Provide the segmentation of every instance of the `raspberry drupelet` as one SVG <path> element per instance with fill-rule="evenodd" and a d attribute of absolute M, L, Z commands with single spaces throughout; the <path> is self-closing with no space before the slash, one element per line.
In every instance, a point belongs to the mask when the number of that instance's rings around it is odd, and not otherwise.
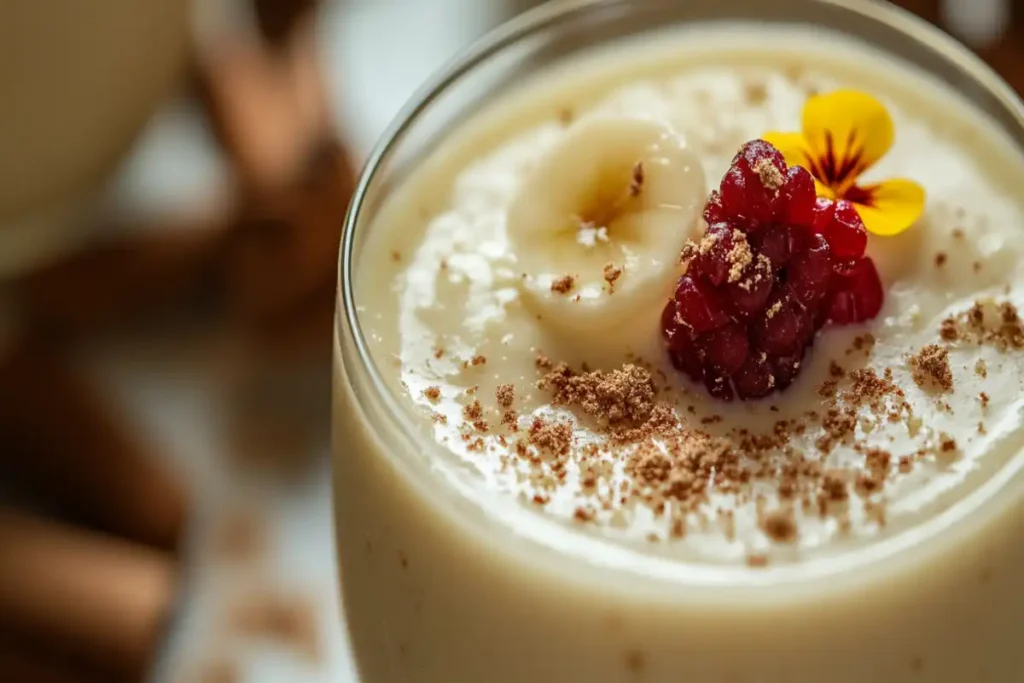
<path fill-rule="evenodd" d="M 722 400 L 759 398 L 788 387 L 799 374 L 803 357 L 824 324 L 849 324 L 868 320 L 879 314 L 885 295 L 874 263 L 865 254 L 868 233 L 851 203 L 816 197 L 814 180 L 802 166 L 788 167 L 779 151 L 762 139 L 745 143 L 706 205 L 704 215 L 708 228 L 699 243 L 688 244 L 681 257 L 687 267 L 662 315 L 661 329 L 673 366 L 704 385 L 711 395 Z"/>

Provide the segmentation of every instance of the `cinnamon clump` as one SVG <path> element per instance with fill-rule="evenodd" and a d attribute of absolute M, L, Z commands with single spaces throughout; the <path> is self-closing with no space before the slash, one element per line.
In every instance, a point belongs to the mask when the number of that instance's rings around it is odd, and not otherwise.
<path fill-rule="evenodd" d="M 550 288 L 552 292 L 563 294 L 568 294 L 572 292 L 575 287 L 575 277 L 571 275 L 566 275 L 552 281 Z"/>
<path fill-rule="evenodd" d="M 946 453 L 955 452 L 958 448 L 956 440 L 950 435 L 948 433 L 942 432 L 939 437 L 939 447 L 941 452 Z"/>
<path fill-rule="evenodd" d="M 545 374 L 538 384 L 538 388 L 552 391 L 552 404 L 578 408 L 588 415 L 597 419 L 600 425 L 607 428 L 613 437 L 620 441 L 635 440 L 655 433 L 675 420 L 671 407 L 656 400 L 657 388 L 650 371 L 633 364 L 626 364 L 620 369 L 609 371 L 574 372 L 566 363 L 560 363 Z"/>
<path fill-rule="evenodd" d="M 822 427 L 825 433 L 817 439 L 816 446 L 822 451 L 828 453 L 838 443 L 848 440 L 856 433 L 856 413 L 851 409 L 843 410 L 833 408 L 828 410 L 822 421 Z"/>
<path fill-rule="evenodd" d="M 738 230 L 734 230 L 733 235 L 734 245 L 727 255 L 727 261 L 730 267 L 728 275 L 728 282 L 733 283 L 738 282 L 748 267 L 753 261 L 753 253 L 747 240 L 746 235 Z"/>
<path fill-rule="evenodd" d="M 958 319 L 951 317 L 945 318 L 940 327 L 940 334 L 948 341 L 972 341 L 979 344 L 985 343 L 993 345 L 1002 351 L 1024 348 L 1024 328 L 1018 310 L 1014 304 L 1008 301 L 999 302 L 989 301 L 976 301 L 972 307 L 960 315 Z M 954 327 L 958 331 L 955 337 L 948 336 Z"/>
<path fill-rule="evenodd" d="M 423 390 L 423 396 L 432 402 L 436 402 L 440 398 L 441 394 L 440 388 L 437 386 L 430 386 Z"/>
<path fill-rule="evenodd" d="M 616 266 L 612 263 L 605 264 L 603 271 L 603 277 L 609 288 L 609 292 L 614 292 L 614 286 L 617 281 L 623 274 L 623 268 Z"/>
<path fill-rule="evenodd" d="M 785 179 L 781 173 L 769 159 L 765 158 L 757 162 L 753 169 L 757 174 L 763 186 L 767 189 L 774 191 L 780 189 L 785 182 Z"/>
<path fill-rule="evenodd" d="M 567 455 L 572 445 L 573 430 L 570 424 L 564 421 L 548 421 L 537 416 L 530 425 L 528 436 L 529 442 L 539 450 L 555 455 Z"/>
<path fill-rule="evenodd" d="M 936 388 L 942 392 L 949 392 L 953 390 L 953 378 L 949 363 L 948 350 L 935 344 L 923 346 L 918 353 L 910 357 L 910 365 L 913 379 L 918 386 L 925 389 Z"/>
<path fill-rule="evenodd" d="M 855 486 L 859 495 L 866 497 L 880 490 L 889 474 L 893 458 L 891 452 L 873 446 L 865 452 L 865 470 L 858 474 Z"/>
<path fill-rule="evenodd" d="M 639 160 L 634 166 L 632 171 L 629 192 L 630 196 L 635 197 L 639 196 L 644 186 L 645 177 L 643 163 Z"/>
<path fill-rule="evenodd" d="M 470 424 L 477 432 L 487 432 L 489 429 L 489 425 L 483 418 L 483 410 L 482 406 L 478 400 L 474 399 L 471 403 L 463 407 L 463 416 L 466 422 Z"/>
<path fill-rule="evenodd" d="M 495 396 L 499 406 L 503 408 L 509 408 L 513 405 L 515 398 L 515 388 L 513 384 L 500 384 L 496 389 Z"/>
<path fill-rule="evenodd" d="M 782 509 L 763 514 L 759 521 L 761 528 L 768 537 L 777 543 L 791 543 L 797 540 L 798 531 L 794 514 L 791 509 Z"/>
<path fill-rule="evenodd" d="M 481 404 L 480 404 L 479 400 L 474 400 L 473 402 L 465 406 L 462 413 L 467 420 L 476 420 L 481 418 L 483 413 Z"/>
<path fill-rule="evenodd" d="M 960 330 L 956 320 L 951 317 L 946 317 L 940 325 L 940 334 L 941 338 L 947 341 L 957 341 L 960 337 Z"/>

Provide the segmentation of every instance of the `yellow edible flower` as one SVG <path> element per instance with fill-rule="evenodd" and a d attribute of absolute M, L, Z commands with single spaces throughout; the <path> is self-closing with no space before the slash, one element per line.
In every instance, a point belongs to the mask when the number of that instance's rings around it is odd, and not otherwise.
<path fill-rule="evenodd" d="M 815 179 L 819 196 L 852 201 L 869 232 L 884 236 L 897 235 L 911 226 L 923 213 L 926 192 L 920 185 L 910 179 L 891 179 L 871 184 L 857 185 L 857 179 L 891 148 L 894 137 L 894 126 L 891 116 L 882 103 L 865 93 L 847 89 L 810 97 L 805 104 L 802 114 L 802 133 L 770 132 L 763 138 L 780 150 L 789 165 L 804 166 Z"/>

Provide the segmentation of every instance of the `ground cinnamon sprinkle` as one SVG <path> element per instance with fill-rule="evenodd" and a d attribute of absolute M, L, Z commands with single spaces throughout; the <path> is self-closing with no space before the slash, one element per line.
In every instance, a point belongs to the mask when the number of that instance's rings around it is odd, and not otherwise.
<path fill-rule="evenodd" d="M 1000 302 L 979 300 L 967 311 L 960 315 L 962 329 L 959 339 L 990 344 L 1005 352 L 1011 349 L 1024 349 L 1024 330 L 1017 307 L 1009 301 Z"/>
<path fill-rule="evenodd" d="M 839 503 L 847 501 L 849 496 L 846 478 L 844 472 L 840 470 L 829 470 L 822 477 L 820 494 L 822 499 L 826 502 L 831 503 Z"/>
<path fill-rule="evenodd" d="M 645 177 L 643 163 L 639 161 L 633 166 L 629 191 L 630 196 L 635 197 L 639 196 L 644 186 Z"/>
<path fill-rule="evenodd" d="M 603 424 L 631 423 L 635 425 L 641 425 L 649 420 L 655 408 L 657 389 L 649 371 L 636 365 L 628 364 L 612 372 L 597 371 L 576 373 L 564 362 L 547 372 L 538 383 L 538 388 L 552 391 L 552 404 L 581 408 L 587 415 L 597 418 Z"/>
<path fill-rule="evenodd" d="M 885 475 L 889 470 L 892 459 L 892 453 L 876 447 L 868 449 L 865 455 L 865 464 L 869 471 L 873 473 Z"/>
<path fill-rule="evenodd" d="M 499 406 L 503 408 L 509 408 L 513 405 L 515 398 L 515 389 L 513 384 L 500 384 L 496 389 L 495 395 Z"/>
<path fill-rule="evenodd" d="M 472 426 L 478 432 L 486 433 L 489 429 L 489 425 L 483 418 L 483 410 L 482 406 L 478 400 L 475 399 L 470 403 L 463 407 L 463 416 L 466 422 Z"/>
<path fill-rule="evenodd" d="M 512 410 L 507 410 L 502 413 L 501 424 L 513 432 L 518 431 L 518 416 L 516 412 Z"/>
<path fill-rule="evenodd" d="M 947 341 L 956 341 L 960 336 L 960 331 L 956 320 L 951 317 L 947 317 L 942 322 L 940 326 L 940 336 Z"/>
<path fill-rule="evenodd" d="M 475 400 L 471 403 L 466 405 L 463 410 L 463 414 L 466 419 L 470 421 L 480 419 L 482 416 L 482 407 L 479 400 Z"/>
<path fill-rule="evenodd" d="M 441 393 L 440 388 L 436 386 L 430 386 L 423 390 L 423 395 L 429 400 L 434 402 L 440 399 Z"/>
<path fill-rule="evenodd" d="M 530 444 L 535 446 L 538 450 L 556 455 L 566 455 L 571 448 L 573 431 L 571 426 L 568 422 L 560 421 L 547 421 L 537 416 L 530 425 L 528 437 Z"/>
<path fill-rule="evenodd" d="M 769 190 L 776 191 L 784 185 L 785 179 L 782 174 L 769 159 L 762 159 L 755 165 L 753 169 L 758 175 L 763 186 Z"/>
<path fill-rule="evenodd" d="M 953 388 L 953 378 L 948 357 L 948 350 L 935 344 L 923 346 L 918 353 L 910 357 L 910 364 L 913 379 L 917 385 L 924 389 L 935 388 L 943 392 L 950 392 Z"/>
<path fill-rule="evenodd" d="M 846 440 L 854 435 L 856 428 L 856 414 L 851 410 L 841 411 L 833 408 L 828 411 L 822 421 L 822 426 L 826 433 L 816 441 L 816 445 L 822 452 L 829 452 L 838 443 Z"/>
<path fill-rule="evenodd" d="M 790 509 L 781 509 L 764 514 L 760 520 L 760 525 L 765 534 L 774 541 L 780 543 L 792 543 L 798 538 L 798 532 L 794 512 Z"/>
<path fill-rule="evenodd" d="M 614 291 L 614 283 L 622 276 L 623 268 L 615 266 L 614 264 L 609 262 L 610 263 L 605 264 L 603 271 L 603 276 L 605 281 L 609 287 L 609 292 Z"/>
<path fill-rule="evenodd" d="M 728 282 L 735 283 L 739 281 L 748 267 L 753 261 L 753 253 L 744 233 L 734 229 L 733 234 L 734 245 L 727 255 L 727 261 L 730 265 L 730 269 L 728 275 Z M 773 166 L 771 168 L 775 170 Z"/>
<path fill-rule="evenodd" d="M 571 275 L 565 275 L 553 281 L 550 288 L 554 293 L 567 294 L 573 291 L 575 284 L 575 277 Z"/>
<path fill-rule="evenodd" d="M 535 363 L 539 376 L 540 401 L 574 412 L 574 420 L 524 412 L 523 437 L 506 441 L 513 452 L 500 456 L 526 488 L 522 499 L 547 502 L 559 487 L 571 487 L 573 505 L 566 510 L 579 521 L 627 528 L 637 503 L 650 510 L 663 525 L 653 537 L 664 542 L 683 537 L 689 529 L 721 532 L 728 541 L 736 533 L 742 510 L 756 507 L 759 530 L 776 543 L 789 543 L 798 539 L 798 519 L 815 514 L 834 517 L 840 528 L 852 529 L 856 514 L 844 504 L 855 491 L 872 520 L 885 523 L 884 490 L 888 480 L 910 472 L 917 462 L 937 452 L 956 450 L 955 440 L 939 439 L 916 417 L 891 369 L 866 367 L 847 370 L 833 360 L 828 366 L 829 378 L 821 389 L 823 408 L 796 415 L 781 415 L 771 428 L 755 430 L 731 425 L 719 416 L 678 406 L 678 394 L 664 390 L 668 379 L 638 358 L 613 369 L 578 369 L 537 354 Z M 867 446 L 862 440 L 884 421 L 906 423 L 909 435 L 917 440 L 918 451 L 898 458 L 885 449 Z M 953 388 L 947 349 L 931 344 L 913 356 L 912 370 L 945 391 Z M 504 426 L 516 430 L 515 386 L 502 383 L 494 393 Z M 974 321 L 983 320 L 991 330 L 1020 324 L 1009 311 L 971 313 Z M 949 323 L 948 342 L 972 331 L 970 318 Z M 849 463 L 840 468 L 813 450 L 814 444 L 827 453 L 843 442 L 840 462 Z M 868 334 L 855 339 L 851 349 L 869 356 L 876 340 Z M 463 410 L 468 420 L 480 419 L 472 403 Z M 863 456 L 862 465 L 848 459 L 847 450 Z M 711 494 L 730 497 L 729 503 L 712 502 Z M 778 504 L 774 512 L 768 512 L 774 499 Z M 762 556 L 752 555 L 755 566 Z"/>
<path fill-rule="evenodd" d="M 853 346 L 851 350 L 846 353 L 849 355 L 854 351 L 861 352 L 868 356 L 872 351 L 876 341 L 873 335 L 869 334 L 859 335 L 853 341 Z"/>
<path fill-rule="evenodd" d="M 953 452 L 957 450 L 957 443 L 953 437 L 943 431 L 939 437 L 940 452 L 945 453 Z"/>
<path fill-rule="evenodd" d="M 751 553 L 746 556 L 747 565 L 752 568 L 762 568 L 768 566 L 769 563 L 769 559 L 767 555 L 763 553 Z"/>
<path fill-rule="evenodd" d="M 596 513 L 591 509 L 580 506 L 574 510 L 574 519 L 579 522 L 584 523 L 593 521 L 596 517 Z"/>
<path fill-rule="evenodd" d="M 902 415 L 911 416 L 912 408 L 906 400 L 905 393 L 893 380 L 892 370 L 886 369 L 880 377 L 874 368 L 863 368 L 849 373 L 850 385 L 848 390 L 843 393 L 843 400 L 851 406 L 856 407 L 867 405 L 875 414 L 880 413 L 888 408 L 897 419 Z"/>

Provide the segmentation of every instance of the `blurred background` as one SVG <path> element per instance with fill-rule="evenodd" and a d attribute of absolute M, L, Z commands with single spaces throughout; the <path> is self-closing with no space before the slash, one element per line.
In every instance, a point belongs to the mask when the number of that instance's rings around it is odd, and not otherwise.
<path fill-rule="evenodd" d="M 6 0 L 0 12 L 0 456 L 0 682 L 207 683 L 356 681 L 338 611 L 330 500 L 329 431 L 330 350 L 338 238 L 357 171 L 386 125 L 421 82 L 455 52 L 495 24 L 536 3 L 528 0 L 128 0 Z M 1024 0 L 899 0 L 901 4 L 964 40 L 1024 93 Z"/>

